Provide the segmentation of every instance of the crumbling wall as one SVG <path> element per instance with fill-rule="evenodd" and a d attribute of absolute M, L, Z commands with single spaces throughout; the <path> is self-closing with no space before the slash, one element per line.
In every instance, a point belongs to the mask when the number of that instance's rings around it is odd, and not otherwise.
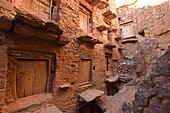
<path fill-rule="evenodd" d="M 162 4 L 154 6 L 146 6 L 142 8 L 130 8 L 126 7 L 118 9 L 118 15 L 120 24 L 123 23 L 130 21 L 133 21 L 133 28 L 135 29 L 136 39 L 139 41 L 135 43 L 125 43 L 121 45 L 124 50 L 122 50 L 123 56 L 130 58 L 134 58 L 133 57 L 136 59 L 135 61 L 139 62 L 139 58 L 144 58 L 144 62 L 142 64 L 146 65 L 147 72 L 144 75 L 143 73 L 144 77 L 148 71 L 148 74 L 149 73 L 153 63 L 155 62 L 158 57 L 164 53 L 164 51 L 168 48 L 170 41 L 168 38 L 169 32 L 169 7 L 169 3 L 167 2 L 162 3 Z"/>
<path fill-rule="evenodd" d="M 169 84 L 169 62 L 168 63 L 169 55 L 169 51 L 170 39 L 168 38 L 169 34 L 169 3 L 167 2 L 161 3 L 163 4 L 152 6 L 146 6 L 142 8 L 132 8 L 126 7 L 118 9 L 119 20 L 120 24 L 129 21 L 133 21 L 133 26 L 135 30 L 135 36 L 138 41 L 136 42 L 122 43 L 123 51 L 123 55 L 128 57 L 124 60 L 129 59 L 134 61 L 134 72 L 133 76 L 136 76 L 136 81 L 134 85 L 139 89 L 135 95 L 135 100 L 132 102 L 125 103 L 123 107 L 123 112 L 128 113 L 132 112 L 137 113 L 143 112 L 147 113 L 152 112 L 161 112 L 168 113 L 169 111 Z"/>
<path fill-rule="evenodd" d="M 167 36 L 169 33 L 169 13 L 169 3 L 167 2 L 165 2 L 159 5 L 153 6 L 147 6 L 140 8 L 122 8 L 118 9 L 118 13 L 120 22 L 124 22 L 128 20 L 133 20 L 134 24 L 134 26 L 138 40 L 145 40 L 149 38 L 156 38 L 160 43 L 158 47 L 161 49 L 167 49 L 168 47 L 169 39 L 168 41 Z M 143 30 L 145 35 L 143 38 L 140 34 Z M 168 24 L 165 24 L 166 23 Z"/>
<path fill-rule="evenodd" d="M 170 56 L 170 49 L 168 49 L 166 53 L 162 56 L 158 58 L 152 70 L 152 74 L 148 75 L 150 76 L 148 77 L 139 84 L 139 87 L 137 92 L 135 95 L 135 99 L 133 102 L 129 103 L 125 103 L 123 107 L 123 111 L 126 113 L 131 113 L 129 112 L 138 113 L 142 113 L 140 112 L 149 113 L 157 112 L 162 113 L 169 113 L 170 111 L 170 98 L 169 100 L 170 94 L 169 84 L 170 80 L 169 78 L 170 72 L 170 62 L 169 64 Z"/>

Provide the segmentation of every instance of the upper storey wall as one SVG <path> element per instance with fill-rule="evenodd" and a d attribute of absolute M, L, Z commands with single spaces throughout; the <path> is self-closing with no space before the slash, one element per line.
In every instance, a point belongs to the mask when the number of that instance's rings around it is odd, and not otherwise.
<path fill-rule="evenodd" d="M 52 0 L 1 0 L 0 3 L 0 16 L 4 15 L 12 18 L 18 11 L 23 12 L 34 15 L 34 16 L 38 17 L 43 20 L 46 20 L 51 18 L 51 14 L 52 10 L 51 12 L 52 6 L 53 5 L 51 1 Z"/>
<path fill-rule="evenodd" d="M 122 8 L 118 9 L 118 13 L 119 21 L 120 23 L 124 23 L 128 21 L 133 21 L 134 25 L 133 28 L 134 26 L 136 37 L 140 40 L 146 40 L 150 38 L 155 38 L 158 40 L 159 44 L 159 48 L 163 49 L 167 49 L 169 45 L 169 37 L 168 37 L 170 29 L 169 30 L 170 26 L 169 20 L 170 22 L 169 13 L 170 13 L 169 10 L 170 9 L 169 4 L 168 2 L 165 2 L 159 5 L 150 6 L 146 6 L 142 8 Z M 144 33 L 142 37 L 140 34 L 140 33 Z"/>

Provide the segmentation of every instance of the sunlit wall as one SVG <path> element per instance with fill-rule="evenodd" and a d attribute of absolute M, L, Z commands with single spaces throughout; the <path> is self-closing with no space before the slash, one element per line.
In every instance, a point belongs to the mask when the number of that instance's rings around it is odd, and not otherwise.
<path fill-rule="evenodd" d="M 132 7 L 141 7 L 145 6 L 150 5 L 150 6 L 162 4 L 160 3 L 165 2 L 170 1 L 170 0 L 138 0 L 135 5 L 131 6 Z M 116 6 L 117 8 L 124 5 L 133 3 L 136 1 L 134 0 L 115 0 L 116 4 Z"/>

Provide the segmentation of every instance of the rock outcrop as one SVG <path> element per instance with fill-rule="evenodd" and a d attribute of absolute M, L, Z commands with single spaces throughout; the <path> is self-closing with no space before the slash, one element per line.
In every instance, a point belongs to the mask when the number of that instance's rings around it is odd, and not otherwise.
<path fill-rule="evenodd" d="M 166 53 L 163 56 L 159 57 L 153 67 L 152 72 L 148 77 L 139 84 L 139 87 L 137 92 L 135 95 L 135 100 L 131 103 L 125 103 L 123 107 L 123 109 L 124 113 L 169 113 L 170 111 L 170 49 L 168 49 Z"/>

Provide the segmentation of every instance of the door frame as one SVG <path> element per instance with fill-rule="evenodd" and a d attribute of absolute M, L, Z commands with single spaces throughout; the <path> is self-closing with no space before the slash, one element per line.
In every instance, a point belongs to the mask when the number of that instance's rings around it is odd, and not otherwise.
<path fill-rule="evenodd" d="M 55 54 L 51 53 L 40 52 L 28 51 L 14 50 L 10 49 L 12 50 L 9 50 L 8 57 L 9 55 L 8 60 L 8 67 L 7 72 L 6 89 L 8 89 L 11 93 L 12 94 L 8 94 L 8 91 L 5 91 L 5 96 L 11 97 L 6 99 L 8 99 L 13 101 L 18 99 L 17 96 L 16 82 L 16 78 L 17 60 L 43 60 L 47 61 L 48 70 L 46 71 L 48 71 L 47 80 L 46 93 L 51 93 L 52 91 L 53 80 L 55 76 L 56 67 L 55 64 L 56 60 L 54 59 L 56 59 Z"/>
<path fill-rule="evenodd" d="M 49 85 L 50 80 L 49 82 L 50 73 L 50 69 L 51 71 L 49 64 L 50 60 L 48 59 L 31 59 L 19 58 L 15 58 L 15 65 L 16 63 L 15 68 L 15 76 L 14 74 L 15 78 L 14 76 L 15 80 L 14 78 L 15 82 L 14 80 L 15 94 L 15 98 L 17 98 L 18 100 L 17 93 L 17 67 L 18 69 L 17 65 L 19 63 L 16 61 L 46 61 L 47 65 L 46 63 L 47 67 L 47 73 L 48 71 L 47 75 L 46 86 L 45 85 L 46 89 L 45 87 L 46 92 L 45 90 L 44 94 L 45 92 L 48 93 Z M 40 94 L 39 92 L 38 94 Z M 35 93 L 34 95 L 36 95 Z"/>
<path fill-rule="evenodd" d="M 92 83 L 92 59 L 89 58 L 82 58 L 80 59 L 80 64 L 79 65 L 81 65 L 81 62 L 82 60 L 85 60 L 85 61 L 90 61 L 90 71 L 89 71 L 90 73 L 89 73 L 89 81 L 83 83 L 79 83 L 79 86 L 83 86 L 83 85 L 91 84 Z M 79 75 L 80 75 L 80 69 L 79 69 Z M 80 67 L 81 68 L 81 67 Z"/>

